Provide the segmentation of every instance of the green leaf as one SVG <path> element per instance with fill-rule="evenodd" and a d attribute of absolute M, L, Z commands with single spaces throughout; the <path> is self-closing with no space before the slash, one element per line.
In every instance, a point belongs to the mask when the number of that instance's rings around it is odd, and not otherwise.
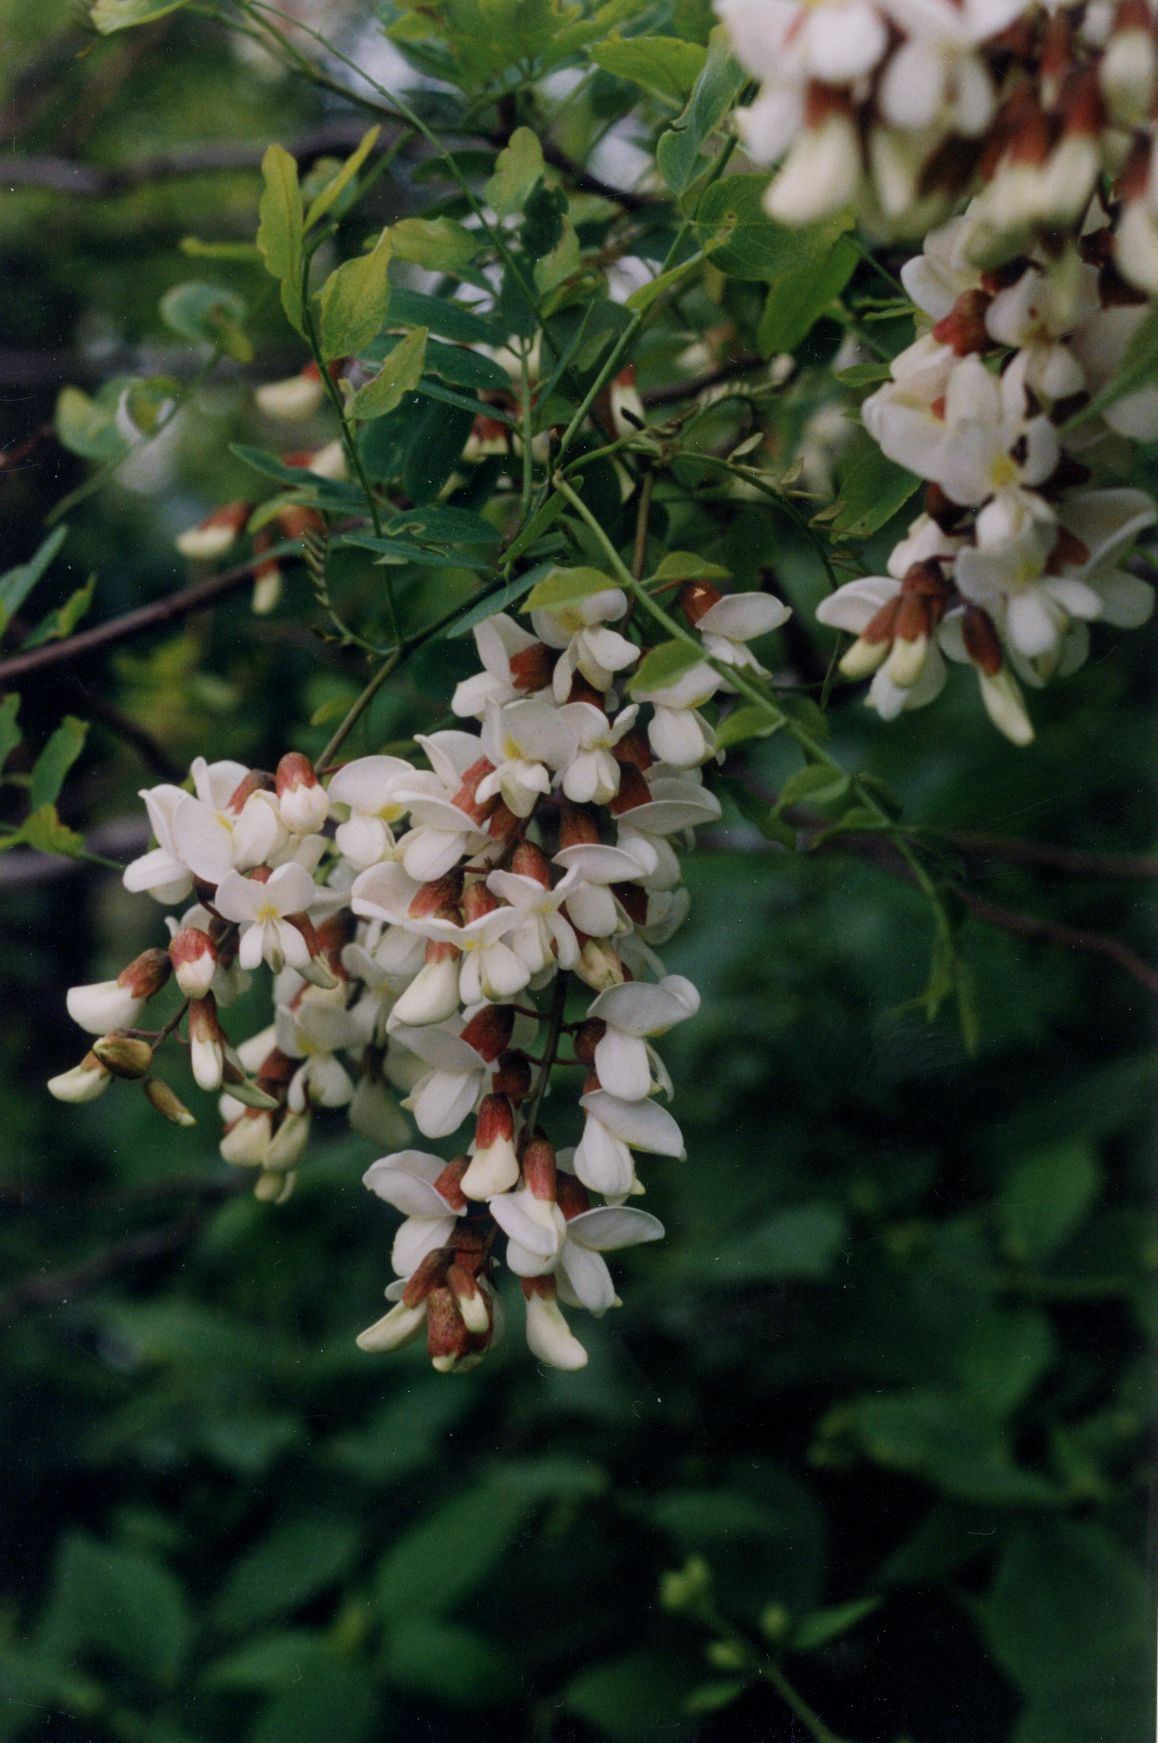
<path fill-rule="evenodd" d="M 1001 1505 L 1056 1505 L 1058 1490 L 1044 1476 L 1014 1464 L 1008 1447 L 990 1418 L 978 1411 L 972 1398 L 941 1388 L 932 1388 L 861 1399 L 853 1408 L 850 1423 L 854 1438 L 870 1459 L 887 1468 L 919 1476 L 945 1492 L 966 1500 Z"/>
<path fill-rule="evenodd" d="M 84 837 L 61 823 L 54 805 L 47 804 L 31 813 L 12 834 L 0 838 L 0 852 L 19 846 L 25 846 L 42 852 L 77 858 L 83 856 L 85 849 Z"/>
<path fill-rule="evenodd" d="M 635 36 L 625 39 L 617 31 L 603 42 L 595 44 L 590 55 L 598 66 L 616 76 L 630 80 L 653 92 L 681 103 L 685 102 L 704 66 L 707 52 L 702 45 L 669 36 Z"/>
<path fill-rule="evenodd" d="M 448 640 L 462 638 L 472 631 L 475 624 L 495 614 L 506 610 L 535 586 L 538 580 L 549 572 L 552 566 L 548 563 L 542 563 L 532 567 L 523 575 L 513 579 L 502 587 L 495 590 L 489 590 L 485 596 L 463 613 L 447 631 Z"/>
<path fill-rule="evenodd" d="M 178 245 L 181 252 L 191 258 L 218 260 L 240 263 L 260 263 L 262 257 L 256 243 L 215 241 L 207 241 L 194 236 L 180 238 Z"/>
<path fill-rule="evenodd" d="M 405 1691 L 467 1708 L 507 1703 L 515 1699 L 520 1685 L 508 1656 L 480 1634 L 451 1622 L 423 1618 L 403 1621 L 389 1632 L 384 1660 L 386 1682 Z"/>
<path fill-rule="evenodd" d="M 729 581 L 732 575 L 727 568 L 706 560 L 692 551 L 674 550 L 665 555 L 654 574 L 648 578 L 648 582 L 666 582 L 678 580 Z"/>
<path fill-rule="evenodd" d="M 847 225 L 840 217 L 818 225 L 793 230 L 775 223 L 766 215 L 763 202 L 769 178 L 757 174 L 737 173 L 723 178 L 706 189 L 696 210 L 695 227 L 701 247 L 713 242 L 712 262 L 730 275 L 744 280 L 775 281 L 798 271 L 816 272 Z"/>
<path fill-rule="evenodd" d="M 769 1217 L 748 1232 L 721 1248 L 710 1274 L 711 1285 L 730 1286 L 742 1283 L 796 1280 L 820 1281 L 830 1277 L 847 1240 L 847 1226 L 843 1213 L 831 1203 L 794 1205 Z"/>
<path fill-rule="evenodd" d="M 747 76 L 729 53 L 729 39 L 724 26 L 717 26 L 711 31 L 707 56 L 684 112 L 660 138 L 656 152 L 658 166 L 668 185 L 677 196 L 685 194 L 705 167 L 703 150 L 744 86 Z"/>
<path fill-rule="evenodd" d="M 405 326 L 425 326 L 431 334 L 464 345 L 494 344 L 499 336 L 491 323 L 478 313 L 450 297 L 442 298 L 395 284 L 392 288 L 391 305 L 392 323 Z"/>
<path fill-rule="evenodd" d="M 648 650 L 629 682 L 628 689 L 632 695 L 643 698 L 674 683 L 692 669 L 703 664 L 704 656 L 700 649 L 681 640 L 669 639 Z"/>
<path fill-rule="evenodd" d="M 501 219 L 522 210 L 536 184 L 543 176 L 545 167 L 541 145 L 536 135 L 526 126 L 516 129 L 496 161 L 494 173 L 484 189 L 486 201 Z"/>
<path fill-rule="evenodd" d="M 1151 306 L 1131 338 L 1119 366 L 1110 382 L 1066 423 L 1062 433 L 1067 433 L 1083 425 L 1132 393 L 1153 385 L 1158 373 L 1158 307 Z"/>
<path fill-rule="evenodd" d="M 762 355 L 767 358 L 777 354 L 794 352 L 844 289 L 858 265 L 859 254 L 851 238 L 840 237 L 822 260 L 805 264 L 780 276 L 771 286 L 758 329 L 758 343 Z"/>
<path fill-rule="evenodd" d="M 753 739 L 766 738 L 779 730 L 787 722 L 771 718 L 766 710 L 755 704 L 746 704 L 732 710 L 716 729 L 715 737 L 717 749 L 726 750 Z"/>
<path fill-rule="evenodd" d="M 14 692 L 9 692 L 0 703 L 0 770 L 2 770 L 12 752 L 21 742 L 22 732 L 17 718 L 20 706 L 20 696 Z"/>
<path fill-rule="evenodd" d="M 886 457 L 867 437 L 859 453 L 844 470 L 837 501 L 813 517 L 813 525 L 827 524 L 834 538 L 868 538 L 893 518 L 921 486 L 921 480 Z"/>
<path fill-rule="evenodd" d="M 549 251 L 536 261 L 534 268 L 534 280 L 536 288 L 544 298 L 579 273 L 582 267 L 582 258 L 578 236 L 570 221 L 565 220 L 558 241 Z M 554 299 L 543 313 L 548 316 L 555 311 L 562 299 Z"/>
<path fill-rule="evenodd" d="M 127 451 L 129 444 L 116 425 L 116 398 L 102 390 L 98 397 L 91 397 L 78 387 L 66 386 L 58 394 L 54 414 L 54 429 L 62 445 L 72 452 L 86 459 L 105 462 L 117 460 Z"/>
<path fill-rule="evenodd" d="M 613 578 L 590 567 L 581 566 L 572 568 L 554 568 L 532 588 L 522 610 L 526 613 L 539 609 L 560 610 L 617 586 Z"/>
<path fill-rule="evenodd" d="M 791 1646 L 793 1651 L 805 1652 L 815 1650 L 847 1632 L 880 1606 L 880 1597 L 871 1596 L 843 1604 L 817 1610 L 802 1619 L 793 1632 Z"/>
<path fill-rule="evenodd" d="M 478 252 L 483 239 L 479 234 L 446 217 L 432 219 L 410 218 L 401 220 L 389 228 L 394 257 L 430 271 L 456 276 L 460 268 L 469 266 Z"/>
<path fill-rule="evenodd" d="M 322 355 L 327 361 L 356 356 L 378 335 L 386 318 L 390 297 L 388 270 L 391 257 L 391 232 L 385 228 L 370 253 L 343 263 L 330 274 L 319 293 L 319 332 Z"/>
<path fill-rule="evenodd" d="M 963 1356 L 962 1377 L 980 1407 L 999 1420 L 1015 1410 L 1057 1359 L 1057 1348 L 1048 1318 L 1041 1310 L 1029 1308 L 990 1308 L 976 1324 Z"/>
<path fill-rule="evenodd" d="M 212 1662 L 205 1671 L 205 1681 L 212 1688 L 275 1692 L 308 1674 L 312 1677 L 316 1668 L 334 1661 L 323 1634 L 305 1629 L 283 1631 L 248 1643 L 236 1651 Z"/>
<path fill-rule="evenodd" d="M 662 1653 L 641 1651 L 586 1668 L 565 1687 L 558 1703 L 619 1743 L 655 1743 L 660 1736 L 668 1743 L 677 1743 L 688 1730 L 687 1719 L 681 1724 L 685 1701 L 693 1688 L 687 1668 Z"/>
<path fill-rule="evenodd" d="M 394 1542 L 382 1561 L 377 1585 L 386 1615 L 404 1615 L 410 1620 L 441 1615 L 455 1607 L 491 1575 L 512 1541 L 526 1511 L 527 1499 L 508 1488 L 485 1482 L 461 1492 L 441 1507 L 425 1510 L 417 1522 Z"/>
<path fill-rule="evenodd" d="M 1078 1227 L 1098 1194 L 1102 1175 L 1096 1158 L 1088 1144 L 1075 1140 L 1025 1158 L 1017 1163 L 1002 1182 L 997 1199 L 997 1211 L 1005 1252 L 1018 1261 L 1040 1261 L 1055 1252 Z"/>
<path fill-rule="evenodd" d="M 428 334 L 426 327 L 417 327 L 408 332 L 383 363 L 377 375 L 354 394 L 348 405 L 349 415 L 358 420 L 366 421 L 384 416 L 397 408 L 405 396 L 416 388 L 423 374 Z"/>
<path fill-rule="evenodd" d="M 189 0 L 96 0 L 91 10 L 92 23 L 100 33 L 107 35 L 148 23 L 184 6 Z"/>
<path fill-rule="evenodd" d="M 48 535 L 28 561 L 10 569 L 0 576 L 0 634 L 2 634 L 57 555 L 67 536 L 68 528 L 62 525 Z"/>
<path fill-rule="evenodd" d="M 32 771 L 29 789 L 29 804 L 34 810 L 55 803 L 69 770 L 82 752 L 89 728 L 88 723 L 68 714 L 50 737 L 37 759 Z"/>
<path fill-rule="evenodd" d="M 160 301 L 160 313 L 167 326 L 181 337 L 213 346 L 236 362 L 245 363 L 252 359 L 253 349 L 243 325 L 247 311 L 245 301 L 232 291 L 205 281 L 188 281 L 171 288 Z"/>
<path fill-rule="evenodd" d="M 549 186 L 541 180 L 534 186 L 523 207 L 523 220 L 519 233 L 522 246 L 528 257 L 536 261 L 550 253 L 561 239 L 568 208 L 567 195 L 561 188 Z"/>
<path fill-rule="evenodd" d="M 263 191 L 260 202 L 257 242 L 268 271 L 279 283 L 283 308 L 290 323 L 300 335 L 305 336 L 302 284 L 304 257 L 304 221 L 296 160 L 281 146 L 275 143 L 268 147 L 262 161 Z"/>
<path fill-rule="evenodd" d="M 360 1544 L 357 1528 L 349 1520 L 313 1516 L 284 1519 L 259 1545 L 235 1563 L 213 1608 L 216 1625 L 228 1632 L 242 1631 L 293 1611 L 344 1575 L 354 1560 Z"/>
<path fill-rule="evenodd" d="M 73 1533 L 63 1538 L 48 1604 L 38 1632 L 37 1647 L 49 1656 L 67 1660 L 92 1648 L 106 1652 L 121 1665 L 155 1684 L 172 1685 L 186 1657 L 193 1626 L 182 1587 L 170 1572 L 155 1559 L 96 1540 L 85 1534 Z"/>
<path fill-rule="evenodd" d="M 713 1681 L 699 1685 L 685 1697 L 684 1710 L 692 1715 L 718 1711 L 734 1703 L 744 1692 L 748 1686 L 747 1680 L 740 1678 L 727 1678 Z"/>
<path fill-rule="evenodd" d="M 728 795 L 744 820 L 755 827 L 768 840 L 792 852 L 796 847 L 797 831 L 778 817 L 768 801 L 751 792 L 735 779 L 726 775 L 718 783 Z"/>
<path fill-rule="evenodd" d="M 837 804 L 848 795 L 851 784 L 849 777 L 823 764 L 815 763 L 806 765 L 789 776 L 782 786 L 776 807 L 778 813 L 795 804 L 820 805 Z"/>
<path fill-rule="evenodd" d="M 379 1729 L 380 1711 L 379 1693 L 368 1671 L 352 1663 L 332 1662 L 312 1664 L 305 1673 L 292 1680 L 264 1707 L 246 1736 L 246 1743 L 297 1743 L 333 1736 L 338 1726 L 342 1743 L 364 1743 L 383 1734 Z"/>
<path fill-rule="evenodd" d="M 54 640 L 63 639 L 72 634 L 77 625 L 87 613 L 95 594 L 97 578 L 94 574 L 80 588 L 76 589 L 62 605 L 45 616 L 25 639 L 23 646 L 27 648 L 37 647 Z"/>
<path fill-rule="evenodd" d="M 313 199 L 305 215 L 304 227 L 307 231 L 334 206 L 339 197 L 352 182 L 376 144 L 381 132 L 380 125 L 373 125 L 365 134 L 354 151 L 345 161 L 333 177 Z"/>

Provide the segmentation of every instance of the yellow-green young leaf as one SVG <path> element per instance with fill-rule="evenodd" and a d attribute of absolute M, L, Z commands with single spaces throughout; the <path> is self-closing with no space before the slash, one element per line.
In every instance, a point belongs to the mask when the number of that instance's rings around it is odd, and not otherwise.
<path fill-rule="evenodd" d="M 537 290 L 544 296 L 575 275 L 581 268 L 581 253 L 577 234 L 569 221 L 565 220 L 561 237 L 552 249 L 535 263 L 534 279 Z"/>
<path fill-rule="evenodd" d="M 755 704 L 747 704 L 732 711 L 716 730 L 717 749 L 726 750 L 753 739 L 766 737 L 779 730 L 786 722 L 782 719 L 777 719 Z"/>
<path fill-rule="evenodd" d="M 591 54 L 597 65 L 616 76 L 627 79 L 678 103 L 685 101 L 704 66 L 706 51 L 702 45 L 671 36 L 635 36 L 625 39 L 616 32 L 593 47 Z"/>
<path fill-rule="evenodd" d="M 383 416 L 397 408 L 406 394 L 413 391 L 422 377 L 428 334 L 426 327 L 417 327 L 408 332 L 385 360 L 377 376 L 358 390 L 349 403 L 348 413 L 357 420 L 369 420 Z"/>
<path fill-rule="evenodd" d="M 62 445 L 70 451 L 86 459 L 100 461 L 115 460 L 125 452 L 128 444 L 117 428 L 115 406 L 90 396 L 81 389 L 73 386 L 63 387 L 57 398 L 54 415 L 55 432 Z"/>
<path fill-rule="evenodd" d="M 56 800 L 69 770 L 82 751 L 88 733 L 88 723 L 68 714 L 50 737 L 37 759 L 32 771 L 29 789 L 29 802 L 34 811 Z"/>
<path fill-rule="evenodd" d="M 726 581 L 730 579 L 730 570 L 720 565 L 706 560 L 692 552 L 676 550 L 667 554 L 650 580 L 662 582 L 680 580 Z"/>
<path fill-rule="evenodd" d="M 481 238 L 461 224 L 447 218 L 428 219 L 411 218 L 400 221 L 390 228 L 394 257 L 425 269 L 453 275 L 472 261 L 480 245 Z"/>
<path fill-rule="evenodd" d="M 776 807 L 778 812 L 796 804 L 822 805 L 839 803 L 849 792 L 850 781 L 848 776 L 821 764 L 808 764 L 792 774 L 784 783 Z"/>
<path fill-rule="evenodd" d="M 47 537 L 28 561 L 13 568 L 0 575 L 0 635 L 4 631 L 13 616 L 19 611 L 32 590 L 43 576 L 59 551 L 67 535 L 67 527 L 61 526 Z"/>
<path fill-rule="evenodd" d="M 24 640 L 23 648 L 32 648 L 70 635 L 89 609 L 95 592 L 97 578 L 94 573 L 80 588 L 75 590 L 63 604 L 48 614 Z"/>
<path fill-rule="evenodd" d="M 355 150 L 333 177 L 314 198 L 305 216 L 305 229 L 309 230 L 334 204 L 345 189 L 353 180 L 377 142 L 381 129 L 378 124 L 368 130 Z"/>
<path fill-rule="evenodd" d="M 255 243 L 206 241 L 193 235 L 181 239 L 178 245 L 182 253 L 189 257 L 251 263 L 259 263 L 263 256 Z"/>
<path fill-rule="evenodd" d="M 160 313 L 167 326 L 182 337 L 214 346 L 237 363 L 249 362 L 254 352 L 242 324 L 248 311 L 244 300 L 228 289 L 206 281 L 188 281 L 172 287 L 161 300 Z"/>
<path fill-rule="evenodd" d="M 330 274 L 319 294 L 320 343 L 323 356 L 329 361 L 356 355 L 380 333 L 388 311 L 390 292 L 388 269 L 391 256 L 391 239 L 389 230 L 384 229 L 373 249 L 367 254 L 343 264 Z"/>
<path fill-rule="evenodd" d="M 590 567 L 572 568 L 556 568 L 532 589 L 521 609 L 525 612 L 541 609 L 558 610 L 617 586 L 611 577 Z"/>
<path fill-rule="evenodd" d="M 14 692 L 10 692 L 0 704 L 0 769 L 2 769 L 11 753 L 21 741 L 22 733 L 17 718 L 20 705 L 20 696 Z"/>
<path fill-rule="evenodd" d="M 682 641 L 673 639 L 661 643 L 647 652 L 629 685 L 629 689 L 632 694 L 643 698 L 676 682 L 703 661 L 702 651 Z"/>
<path fill-rule="evenodd" d="M 16 832 L 0 840 L 0 852 L 16 846 L 27 846 L 43 852 L 78 857 L 85 852 L 83 836 L 69 828 L 60 821 L 54 805 L 45 804 L 27 817 Z"/>
<path fill-rule="evenodd" d="M 493 175 L 486 185 L 484 197 L 499 217 L 505 217 L 521 210 L 537 182 L 544 174 L 544 163 L 540 141 L 529 128 L 519 127 L 512 135 L 507 147 L 499 154 Z"/>
<path fill-rule="evenodd" d="M 299 334 L 305 335 L 302 289 L 304 225 L 297 165 L 291 154 L 276 143 L 269 146 L 262 160 L 263 191 L 260 202 L 257 244 L 269 272 L 280 283 L 282 305 L 287 317 Z"/>
<path fill-rule="evenodd" d="M 101 34 L 111 34 L 150 22 L 187 4 L 189 0 L 97 0 L 91 10 L 92 23 Z"/>

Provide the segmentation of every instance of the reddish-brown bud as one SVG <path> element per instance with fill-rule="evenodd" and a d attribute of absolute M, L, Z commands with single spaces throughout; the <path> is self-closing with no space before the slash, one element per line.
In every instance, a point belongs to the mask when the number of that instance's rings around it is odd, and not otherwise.
<path fill-rule="evenodd" d="M 532 1092 L 533 1076 L 530 1061 L 522 1051 L 503 1051 L 498 1060 L 496 1069 L 492 1075 L 491 1086 L 494 1093 L 505 1095 L 516 1106 L 522 1103 Z"/>
<path fill-rule="evenodd" d="M 573 1042 L 575 1057 L 585 1065 L 594 1066 L 595 1049 L 606 1033 L 606 1024 L 601 1018 L 588 1018 L 575 1034 Z"/>
<path fill-rule="evenodd" d="M 295 503 L 288 504 L 278 511 L 276 523 L 284 538 L 291 540 L 302 538 L 312 535 L 323 535 L 327 529 L 323 515 L 316 509 Z"/>
<path fill-rule="evenodd" d="M 127 990 L 135 999 L 148 1000 L 165 986 L 173 969 L 167 950 L 159 948 L 151 948 L 143 952 L 131 961 L 117 976 L 117 984 Z"/>
<path fill-rule="evenodd" d="M 408 917 L 418 919 L 427 918 L 444 909 L 456 907 L 461 895 L 463 883 L 462 871 L 457 870 L 422 885 L 408 907 Z"/>
<path fill-rule="evenodd" d="M 486 757 L 481 757 L 463 772 L 461 787 L 450 801 L 474 822 L 482 824 L 496 801 L 492 800 L 480 803 L 477 798 L 477 787 L 487 775 L 494 772 L 493 766 Z"/>
<path fill-rule="evenodd" d="M 998 633 L 992 619 L 986 611 L 970 604 L 965 610 L 962 626 L 964 645 L 969 658 L 986 676 L 993 677 L 999 673 L 1004 663 L 1003 651 Z"/>
<path fill-rule="evenodd" d="M 564 798 L 560 807 L 560 848 L 597 844 L 600 839 L 598 814 L 593 806 L 576 804 Z"/>
<path fill-rule="evenodd" d="M 450 1288 L 444 1285 L 432 1289 L 427 1298 L 427 1350 L 433 1365 L 443 1370 L 450 1370 L 469 1353 L 471 1346 L 470 1335 L 454 1294 Z"/>
<path fill-rule="evenodd" d="M 461 1156 L 449 1162 L 436 1179 L 434 1183 L 434 1188 L 456 1212 L 463 1212 L 467 1206 L 467 1200 L 461 1189 L 461 1180 L 469 1164 L 469 1157 Z"/>
<path fill-rule="evenodd" d="M 482 1059 L 488 1062 L 496 1059 L 508 1046 L 512 1035 L 515 1015 L 513 1009 L 506 1005 L 486 1005 L 464 1026 L 460 1038 L 478 1053 Z"/>
<path fill-rule="evenodd" d="M 448 1260 L 446 1249 L 439 1248 L 426 1255 L 407 1283 L 401 1298 L 408 1307 L 418 1306 L 429 1297 L 431 1291 L 444 1284 Z"/>
<path fill-rule="evenodd" d="M 938 342 L 950 346 L 957 356 L 986 351 L 992 342 L 985 324 L 985 318 L 990 299 L 983 290 L 971 289 L 961 293 L 949 314 L 936 323 L 933 329 L 933 336 Z"/>
<path fill-rule="evenodd" d="M 619 741 L 614 750 L 614 756 L 621 765 L 629 765 L 645 773 L 656 761 L 645 732 L 637 726 L 633 726 Z"/>
<path fill-rule="evenodd" d="M 622 906 L 634 925 L 642 927 L 647 923 L 648 894 L 640 885 L 633 883 L 620 883 L 611 886 L 612 892 Z"/>
<path fill-rule="evenodd" d="M 505 1095 L 491 1093 L 484 1097 L 477 1115 L 475 1131 L 475 1141 L 477 1149 L 486 1149 L 501 1139 L 514 1140 L 514 1111 L 510 1101 Z"/>
<path fill-rule="evenodd" d="M 557 1181 L 556 1194 L 558 1206 L 568 1221 L 590 1209 L 590 1199 L 587 1191 L 575 1176 L 560 1172 Z"/>
<path fill-rule="evenodd" d="M 553 1202 L 556 1196 L 556 1162 L 554 1148 L 546 1138 L 535 1136 L 530 1139 L 523 1153 L 522 1164 L 525 1183 L 534 1197 L 542 1201 Z"/>
<path fill-rule="evenodd" d="M 542 690 L 550 686 L 556 654 L 542 642 L 535 642 L 510 657 L 509 664 L 511 683 L 516 690 L 531 692 Z"/>
<path fill-rule="evenodd" d="M 464 893 L 462 907 L 465 921 L 469 923 L 481 919 L 497 910 L 500 905 L 497 899 L 480 878 L 468 885 Z"/>
<path fill-rule="evenodd" d="M 567 699 L 569 703 L 584 702 L 597 708 L 602 712 L 607 712 L 607 697 L 605 693 L 598 690 L 585 678 L 576 672 L 573 676 Z"/>
<path fill-rule="evenodd" d="M 694 627 L 705 614 L 724 597 L 722 591 L 708 580 L 692 580 L 684 583 L 680 590 L 680 603 L 689 624 Z"/>
<path fill-rule="evenodd" d="M 651 801 L 651 792 L 644 777 L 634 765 L 620 763 L 620 783 L 618 792 L 610 801 L 609 808 L 613 816 L 617 817 Z"/>
<path fill-rule="evenodd" d="M 218 962 L 217 949 L 210 935 L 198 927 L 185 927 L 176 933 L 170 942 L 168 956 L 183 995 L 199 1000 L 206 995 L 212 983 Z"/>
<path fill-rule="evenodd" d="M 495 840 L 508 841 L 517 836 L 524 824 L 524 820 L 520 819 L 511 811 L 503 800 L 499 799 L 495 804 L 487 825 L 488 832 Z"/>
<path fill-rule="evenodd" d="M 545 888 L 551 888 L 551 873 L 549 863 L 541 849 L 535 844 L 523 841 L 516 848 L 511 860 L 511 871 L 517 875 L 529 878 Z"/>

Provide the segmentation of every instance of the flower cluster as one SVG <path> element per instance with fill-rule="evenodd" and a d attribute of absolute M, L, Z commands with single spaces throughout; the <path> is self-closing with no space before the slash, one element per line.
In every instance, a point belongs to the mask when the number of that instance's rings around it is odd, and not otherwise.
<path fill-rule="evenodd" d="M 152 1068 L 157 1047 L 186 1020 L 191 1069 L 201 1089 L 221 1092 L 222 1156 L 255 1172 L 258 1197 L 278 1202 L 291 1191 L 317 1109 L 345 1109 L 355 1131 L 392 1150 L 366 1172 L 365 1185 L 405 1216 L 394 1241 L 390 1309 L 358 1339 L 365 1350 L 388 1351 L 423 1333 L 436 1369 L 460 1369 L 480 1361 L 500 1327 L 497 1242 L 522 1288 L 528 1344 L 540 1361 L 568 1369 L 587 1362 L 559 1304 L 601 1315 L 618 1300 L 603 1253 L 661 1237 L 659 1220 L 628 1201 L 640 1194 L 639 1156 L 684 1156 L 682 1132 L 663 1102 L 673 1087 L 652 1040 L 695 1014 L 700 998 L 689 980 L 666 973 L 656 952 L 687 914 L 678 847 L 721 812 L 700 771 L 716 750 L 704 703 L 729 689 L 728 667 L 763 671 L 746 643 L 783 622 L 788 610 L 767 594 L 723 595 L 708 581 L 680 584 L 685 619 L 699 630 L 705 658 L 667 683 L 651 685 L 625 706 L 616 688 L 641 661 L 625 592 L 590 570 L 558 571 L 531 594 L 531 630 L 504 614 L 482 620 L 474 632 L 482 669 L 458 685 L 452 707 L 464 726 L 417 738 L 420 760 L 370 754 L 319 774 L 301 753 L 286 753 L 272 776 L 229 762 L 193 764 L 190 789 L 164 784 L 143 793 L 157 845 L 125 869 L 124 884 L 171 908 L 168 949 L 148 949 L 113 980 L 69 990 L 68 1011 L 96 1040 L 84 1061 L 49 1085 L 62 1101 L 89 1101 L 118 1077 L 141 1080 L 156 1108 L 180 1124 L 193 1118 Z M 273 974 L 273 1024 L 235 1045 L 222 1016 L 263 964 Z M 573 1073 L 576 1143 L 563 1149 L 547 1138 L 548 1098 Z M 172 979 L 185 1003 L 159 1032 L 137 1028 L 144 1005 Z M 405 1107 L 424 1141 L 448 1143 L 449 1156 L 411 1147 Z"/>
<path fill-rule="evenodd" d="M 1156 518 L 1152 497 L 1121 482 L 1130 458 L 1127 442 L 1158 438 L 1158 389 L 1146 384 L 1120 395 L 1112 386 L 1158 294 L 1158 155 L 1153 122 L 1158 83 L 1158 18 L 1144 0 L 1077 7 L 1027 7 L 1018 0 L 886 0 L 717 0 L 741 61 L 764 82 L 758 99 L 739 119 L 751 155 L 783 164 L 768 189 L 768 211 L 783 222 L 804 223 L 854 204 L 877 232 L 926 233 L 923 252 L 901 271 L 917 310 L 919 338 L 892 361 L 889 381 L 862 406 L 863 424 L 886 455 L 927 482 L 924 510 L 893 551 L 886 571 L 845 585 L 819 607 L 819 620 L 856 636 L 840 665 L 849 678 L 873 677 L 868 702 L 886 719 L 934 700 L 945 682 L 945 658 L 973 665 L 991 720 L 1017 744 L 1033 738 L 1021 688 L 1073 672 L 1086 659 L 1090 621 L 1137 627 L 1151 614 L 1152 591 L 1123 567 L 1129 546 Z"/>

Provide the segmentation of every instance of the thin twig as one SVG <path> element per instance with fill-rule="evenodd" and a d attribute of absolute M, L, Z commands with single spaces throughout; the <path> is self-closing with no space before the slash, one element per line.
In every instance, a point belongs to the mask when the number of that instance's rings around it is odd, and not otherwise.
<path fill-rule="evenodd" d="M 34 1273 L 17 1282 L 0 1297 L 0 1325 L 11 1324 L 28 1308 L 68 1304 L 78 1296 L 85 1294 L 118 1272 L 180 1250 L 196 1235 L 203 1223 L 204 1208 L 199 1209 L 172 1223 L 131 1236 L 100 1251 L 73 1267 L 54 1272 Z"/>
<path fill-rule="evenodd" d="M 640 397 L 647 408 L 677 403 L 697 397 L 713 388 L 764 366 L 766 361 L 757 355 L 744 354 L 739 357 L 699 376 L 643 391 Z"/>
<path fill-rule="evenodd" d="M 1104 957 L 1112 961 L 1153 995 L 1158 995 L 1158 973 L 1118 939 L 1110 935 L 1072 927 L 1005 908 L 960 887 L 955 887 L 955 892 L 966 908 L 981 922 L 1025 938 L 1054 944 Z"/>
<path fill-rule="evenodd" d="M 1158 855 L 1105 853 L 1071 848 L 1019 838 L 1010 838 L 970 832 L 948 832 L 945 839 L 965 854 L 1023 864 L 1032 864 L 1079 876 L 1146 879 L 1158 877 Z"/>

